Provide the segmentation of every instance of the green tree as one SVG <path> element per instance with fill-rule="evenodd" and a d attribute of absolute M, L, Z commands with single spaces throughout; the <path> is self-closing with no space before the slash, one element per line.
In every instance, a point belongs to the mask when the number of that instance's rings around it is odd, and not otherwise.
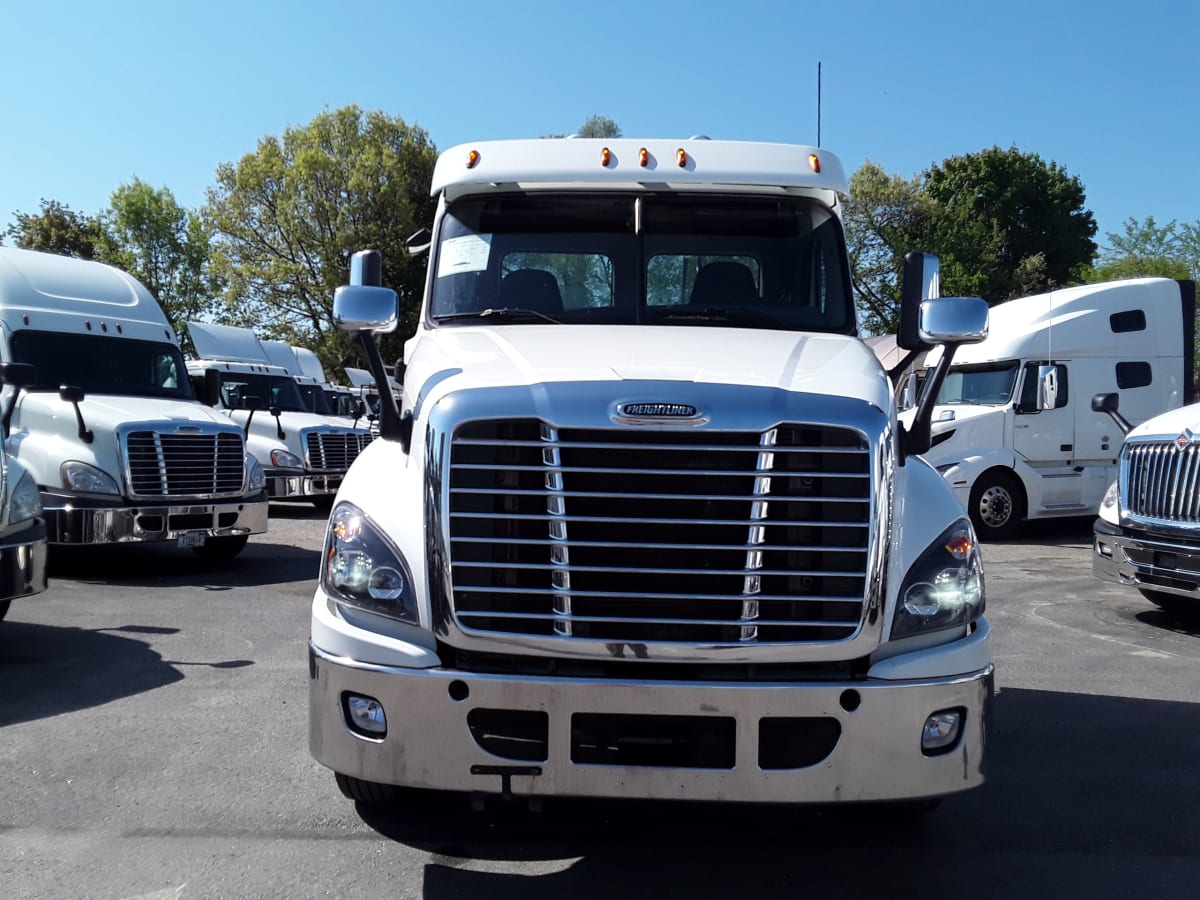
<path fill-rule="evenodd" d="M 937 205 L 931 248 L 945 258 L 943 289 L 948 293 L 982 296 L 991 304 L 1077 282 L 1094 257 L 1096 224 L 1092 213 L 1084 207 L 1085 193 L 1082 183 L 1056 163 L 1046 163 L 1036 154 L 995 147 L 980 152 L 949 158 L 924 174 L 923 187 Z"/>
<path fill-rule="evenodd" d="M 42 199 L 38 214 L 14 212 L 14 223 L 8 227 L 7 232 L 17 247 L 90 260 L 97 258 L 99 245 L 103 242 L 104 230 L 100 218 L 78 213 L 58 201 Z"/>
<path fill-rule="evenodd" d="M 1141 221 L 1129 217 L 1124 223 L 1122 233 L 1106 233 L 1107 245 L 1101 252 L 1094 269 L 1088 276 L 1088 281 L 1101 281 L 1144 276 L 1155 276 L 1181 279 L 1200 278 L 1200 244 L 1196 241 L 1200 222 L 1190 225 L 1180 225 L 1175 220 L 1162 227 L 1150 216 Z"/>
<path fill-rule="evenodd" d="M 216 185 L 209 190 L 206 214 L 217 232 L 214 257 L 218 272 L 226 279 L 222 320 L 255 328 L 262 336 L 306 344 L 318 353 L 331 376 L 340 371 L 347 357 L 363 364 L 347 336 L 331 328 L 333 290 L 347 281 L 350 254 L 366 247 L 382 251 L 384 284 L 396 290 L 401 301 L 401 325 L 383 349 L 392 359 L 416 325 L 428 257 L 413 257 L 405 252 L 406 238 L 431 223 L 435 207 L 428 193 L 437 152 L 425 131 L 381 112 L 365 112 L 353 105 L 319 114 L 307 125 L 285 129 L 282 137 L 263 137 L 254 152 L 218 167 Z"/>
<path fill-rule="evenodd" d="M 619 138 L 623 136 L 620 127 L 613 119 L 599 115 L 593 115 L 584 122 L 577 133 L 582 137 L 591 138 Z"/>
<path fill-rule="evenodd" d="M 187 321 L 204 317 L 212 310 L 221 285 L 211 266 L 211 231 L 198 213 L 181 207 L 166 186 L 156 189 L 137 177 L 131 182 L 120 186 L 111 196 L 109 210 L 102 215 L 104 234 L 99 246 L 99 258 L 128 272 L 144 284 L 161 306 L 187 351 L 192 349 L 185 325 Z"/>
<path fill-rule="evenodd" d="M 900 301 L 900 285 L 904 253 L 923 248 L 935 211 L 935 204 L 923 191 L 919 180 L 890 175 L 869 159 L 850 179 L 850 196 L 844 205 L 843 216 L 853 287 L 866 329 L 875 335 L 896 332 Z"/>

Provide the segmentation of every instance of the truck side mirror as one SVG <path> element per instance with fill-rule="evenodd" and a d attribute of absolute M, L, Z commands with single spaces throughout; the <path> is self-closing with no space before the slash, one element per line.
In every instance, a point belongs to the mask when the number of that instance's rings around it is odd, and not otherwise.
<path fill-rule="evenodd" d="M 1059 391 L 1059 367 L 1055 365 L 1043 365 L 1038 368 L 1038 410 L 1050 410 L 1056 408 Z"/>
<path fill-rule="evenodd" d="M 429 229 L 423 227 L 408 238 L 405 245 L 408 253 L 414 256 L 428 250 L 432 243 L 432 234 Z"/>
<path fill-rule="evenodd" d="M 3 384 L 12 385 L 18 388 L 33 386 L 36 382 L 36 368 L 30 364 L 8 362 L 0 365 L 0 380 Z"/>
<path fill-rule="evenodd" d="M 262 398 L 256 395 L 243 395 L 241 398 L 241 408 L 247 410 L 256 411 L 262 408 L 263 404 Z"/>
<path fill-rule="evenodd" d="M 1091 401 L 1091 409 L 1095 412 L 1108 414 L 1121 430 L 1123 434 L 1127 434 L 1134 426 L 1119 413 L 1119 394 L 1114 392 L 1094 395 Z"/>
<path fill-rule="evenodd" d="M 94 434 L 85 424 L 79 404 L 85 399 L 85 393 L 82 387 L 71 385 L 61 385 L 59 389 L 59 395 L 62 400 L 72 404 L 77 421 L 79 439 L 90 444 L 94 439 Z"/>
<path fill-rule="evenodd" d="M 211 407 L 215 407 L 219 405 L 221 398 L 221 377 L 220 372 L 216 369 L 210 368 L 204 370 L 203 381 L 203 389 L 201 399 L 205 404 Z"/>
<path fill-rule="evenodd" d="M 940 297 L 940 259 L 935 255 L 909 252 L 905 257 L 900 315 L 897 334 L 897 346 L 907 351 L 928 351 L 933 345 L 921 337 L 919 326 L 922 302 Z"/>
<path fill-rule="evenodd" d="M 918 332 L 920 340 L 928 344 L 940 344 L 955 345 L 980 342 L 987 337 L 989 312 L 988 304 L 980 298 L 964 297 L 924 300 L 919 307 Z"/>
<path fill-rule="evenodd" d="M 398 301 L 396 292 L 388 288 L 366 285 L 344 285 L 335 290 L 333 306 L 333 320 L 336 327 L 346 332 L 365 332 L 392 333 L 398 325 Z"/>

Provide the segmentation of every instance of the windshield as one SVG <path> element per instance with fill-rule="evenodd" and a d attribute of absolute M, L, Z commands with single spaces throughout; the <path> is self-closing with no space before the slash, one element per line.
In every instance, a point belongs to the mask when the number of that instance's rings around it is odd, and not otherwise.
<path fill-rule="evenodd" d="M 248 397 L 257 397 L 262 409 L 277 407 L 282 411 L 303 412 L 307 410 L 297 384 L 290 376 L 221 371 L 221 394 L 223 406 L 229 409 L 244 409 L 244 399 Z"/>
<path fill-rule="evenodd" d="M 321 415 L 332 415 L 333 411 L 324 390 L 318 385 L 301 385 L 297 384 L 307 411 Z"/>
<path fill-rule="evenodd" d="M 63 385 L 81 387 L 85 394 L 97 394 L 194 399 L 181 353 L 174 344 L 89 334 L 74 334 L 21 329 L 15 332 L 12 339 L 12 361 L 30 364 L 35 368 L 35 383 L 29 390 L 57 392 Z"/>
<path fill-rule="evenodd" d="M 710 324 L 757 328 L 854 333 L 856 329 L 839 221 L 819 203 L 803 198 L 669 193 L 621 194 L 515 193 L 463 200 L 450 206 L 441 223 L 429 317 L 436 324 L 487 321 L 494 323 Z"/>
<path fill-rule="evenodd" d="M 956 367 L 951 366 L 935 402 L 940 405 L 964 404 L 1005 405 L 1011 400 L 1018 370 L 1017 361 Z"/>

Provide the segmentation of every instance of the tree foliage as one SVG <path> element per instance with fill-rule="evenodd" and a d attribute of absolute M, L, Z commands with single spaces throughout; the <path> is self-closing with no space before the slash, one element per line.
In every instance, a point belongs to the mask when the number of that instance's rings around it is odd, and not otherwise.
<path fill-rule="evenodd" d="M 254 152 L 218 167 L 216 185 L 209 190 L 206 214 L 216 230 L 215 259 L 218 271 L 226 280 L 221 319 L 253 328 L 259 335 L 307 345 L 320 355 L 328 373 L 335 376 L 348 356 L 361 366 L 360 358 L 346 336 L 331 327 L 333 290 L 347 281 L 351 253 L 368 247 L 382 252 L 383 284 L 396 290 L 401 303 L 401 325 L 386 352 L 399 354 L 399 342 L 415 328 L 424 283 L 426 258 L 407 255 L 404 242 L 412 233 L 431 223 L 435 207 L 429 193 L 436 152 L 425 131 L 381 112 L 365 112 L 353 105 L 318 115 L 308 125 L 285 129 L 282 137 L 264 136 Z"/>
<path fill-rule="evenodd" d="M 877 334 L 895 330 L 904 253 L 912 251 L 934 252 L 942 258 L 942 293 L 981 296 L 993 303 L 1082 280 L 1095 253 L 1093 213 L 1084 208 L 1085 195 L 1081 183 L 1055 163 L 1045 163 L 1038 155 L 994 148 L 948 159 L 910 180 L 888 174 L 869 160 L 851 178 L 851 195 L 844 214 L 853 283 L 866 326 Z"/>
<path fill-rule="evenodd" d="M 17 247 L 90 260 L 97 258 L 99 248 L 103 240 L 104 230 L 99 218 L 75 212 L 66 205 L 55 200 L 42 199 L 38 214 L 14 211 L 14 223 L 8 227 L 7 232 Z"/>
<path fill-rule="evenodd" d="M 1088 280 L 1099 281 L 1146 276 L 1200 279 L 1200 221 L 1190 224 L 1179 224 L 1174 220 L 1163 226 L 1158 225 L 1153 216 L 1141 221 L 1129 217 L 1124 223 L 1123 233 L 1106 233 L 1108 245 L 1101 251 L 1095 267 Z"/>
<path fill-rule="evenodd" d="M 100 256 L 104 261 L 127 271 L 143 283 L 158 302 L 187 350 L 192 348 L 185 328 L 186 322 L 206 315 L 213 307 L 222 282 L 211 270 L 211 231 L 198 213 L 181 207 L 168 187 L 154 188 L 136 177 L 132 182 L 120 186 L 110 197 L 110 208 L 102 217 L 104 231 Z"/>
<path fill-rule="evenodd" d="M 591 138 L 622 138 L 622 132 L 619 126 L 613 119 L 599 115 L 593 115 L 586 120 L 577 133 L 582 137 Z"/>

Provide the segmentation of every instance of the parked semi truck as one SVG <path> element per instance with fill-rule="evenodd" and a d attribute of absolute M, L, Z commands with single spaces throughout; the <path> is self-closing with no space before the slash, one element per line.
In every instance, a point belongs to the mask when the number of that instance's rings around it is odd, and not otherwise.
<path fill-rule="evenodd" d="M 0 443 L 0 621 L 8 614 L 12 600 L 33 596 L 46 590 L 47 536 L 39 490 L 31 474 L 17 461 L 9 457 L 2 443 Z M 17 363 L 1 363 L 0 368 L 0 383 L 14 390 L 33 373 Z"/>
<path fill-rule="evenodd" d="M 201 359 L 187 361 L 189 375 L 198 383 L 212 376 L 220 386 L 214 398 L 217 408 L 243 428 L 249 449 L 264 469 L 269 498 L 283 500 L 306 500 L 321 509 L 331 503 L 345 472 L 373 437 L 368 428 L 356 428 L 340 416 L 310 413 L 291 370 L 272 364 L 260 341 L 250 330 L 221 324 L 189 322 L 189 333 Z"/>
<path fill-rule="evenodd" d="M 1125 416 L 1135 424 L 1191 401 L 1194 380 L 1195 282 L 1159 278 L 1140 278 L 1073 287 L 1007 301 L 991 309 L 988 338 L 959 352 L 935 400 L 931 449 L 924 457 L 943 474 L 967 510 L 981 539 L 999 539 L 1012 535 L 1022 520 L 1095 514 L 1116 474 L 1122 435 L 1108 416 L 1091 409 L 1094 394 L 1118 392 Z M 936 365 L 940 351 L 929 352 L 925 365 Z"/>
<path fill-rule="evenodd" d="M 1120 396 L 1110 393 L 1095 396 L 1092 407 L 1099 413 L 1107 413 L 1126 434 L 1121 452 L 1118 475 L 1103 498 L 1094 527 L 1093 571 L 1098 578 L 1138 589 L 1149 601 L 1174 612 L 1200 613 L 1200 403 L 1163 413 L 1134 427 L 1120 411 Z"/>
<path fill-rule="evenodd" d="M 858 335 L 839 209 L 848 185 L 838 158 L 820 148 L 744 142 L 553 139 L 472 144 L 447 150 L 436 164 L 432 187 L 438 203 L 421 321 L 395 368 L 386 367 L 374 339 L 398 325 L 397 296 L 379 283 L 379 254 L 361 252 L 334 300 L 334 322 L 359 336 L 377 385 L 396 375 L 402 398 L 381 392 L 380 436 L 351 467 L 331 512 L 312 610 L 310 653 L 310 749 L 350 799 L 389 802 L 403 786 L 537 799 L 545 795 L 777 802 L 924 801 L 981 784 L 992 671 L 981 562 L 973 529 L 950 488 L 919 455 L 928 449 L 930 405 L 905 429 L 898 425 L 891 383 Z M 914 254 L 904 281 L 903 344 L 947 346 L 943 378 L 956 346 L 985 336 L 988 309 L 978 298 L 937 298 L 936 259 Z"/>
<path fill-rule="evenodd" d="M 267 502 L 263 470 L 247 453 L 242 431 L 199 401 L 189 382 L 176 336 L 151 293 L 127 273 L 99 263 L 0 246 L 0 359 L 22 365 L 21 376 L 4 388 L 3 423 L 8 454 L 26 470 L 38 486 L 50 543 L 72 545 L 170 541 L 215 561 L 230 558 L 242 550 L 250 535 L 267 531 Z"/>

